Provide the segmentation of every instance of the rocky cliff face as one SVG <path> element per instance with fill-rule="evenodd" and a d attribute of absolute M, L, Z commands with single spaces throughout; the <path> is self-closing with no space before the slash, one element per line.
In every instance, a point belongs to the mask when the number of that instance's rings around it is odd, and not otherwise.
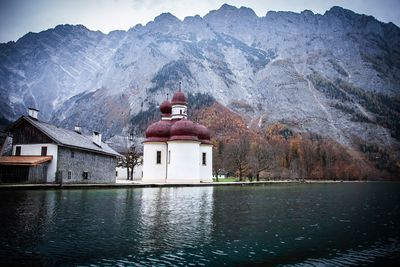
<path fill-rule="evenodd" d="M 152 118 L 156 105 L 177 88 L 178 81 L 182 80 L 184 90 L 188 93 L 200 93 L 212 96 L 221 104 L 242 117 L 249 128 L 264 128 L 275 123 L 283 123 L 296 132 L 312 132 L 332 139 L 345 146 L 353 146 L 355 139 L 384 146 L 397 146 L 400 135 L 400 46 L 400 29 L 393 24 L 382 23 L 369 16 L 361 15 L 335 6 L 321 16 L 305 10 L 301 14 L 289 12 L 269 12 L 260 18 L 249 8 L 237 8 L 224 4 L 220 9 L 210 12 L 205 16 L 188 17 L 181 21 L 169 13 L 162 14 L 144 26 L 138 25 L 127 31 L 117 31 L 106 34 L 91 31 L 82 26 L 63 25 L 37 34 L 29 33 L 17 41 L 0 45 L 0 119 L 12 121 L 25 112 L 26 106 L 35 106 L 40 109 L 42 118 L 66 127 L 79 124 L 88 129 L 96 129 L 104 132 L 106 137 L 127 132 L 139 122 L 143 124 L 148 121 L 142 117 Z"/>

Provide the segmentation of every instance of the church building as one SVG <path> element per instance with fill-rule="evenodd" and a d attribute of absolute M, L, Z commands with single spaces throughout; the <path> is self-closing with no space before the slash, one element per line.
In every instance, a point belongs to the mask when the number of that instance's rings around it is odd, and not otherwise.
<path fill-rule="evenodd" d="M 187 99 L 183 92 L 179 89 L 173 96 L 171 102 L 167 100 L 160 105 L 161 119 L 148 127 L 145 133 L 146 139 L 144 142 L 143 159 L 143 182 L 160 183 L 189 183 L 212 182 L 212 145 L 210 141 L 210 132 L 205 126 L 191 121 L 187 119 Z"/>

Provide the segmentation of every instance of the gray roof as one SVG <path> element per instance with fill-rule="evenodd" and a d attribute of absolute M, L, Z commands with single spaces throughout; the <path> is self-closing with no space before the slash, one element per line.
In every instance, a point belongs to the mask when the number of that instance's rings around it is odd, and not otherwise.
<path fill-rule="evenodd" d="M 60 145 L 79 148 L 81 149 L 93 151 L 94 152 L 116 156 L 122 156 L 106 144 L 107 143 L 102 142 L 100 147 L 93 143 L 92 136 L 80 134 L 72 130 L 64 129 L 51 124 L 46 123 L 35 119 L 32 119 L 26 116 L 24 116 L 19 119 L 24 119 L 36 127 L 40 130 L 50 138 Z M 19 120 L 14 124 L 17 124 Z"/>

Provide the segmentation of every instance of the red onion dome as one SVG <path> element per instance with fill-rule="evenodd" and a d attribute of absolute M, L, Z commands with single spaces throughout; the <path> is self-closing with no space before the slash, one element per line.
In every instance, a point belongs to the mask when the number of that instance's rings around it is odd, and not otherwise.
<path fill-rule="evenodd" d="M 172 112 L 172 106 L 170 102 L 171 101 L 166 100 L 162 102 L 160 106 L 160 112 L 165 115 L 170 115 Z"/>
<path fill-rule="evenodd" d="M 198 136 L 198 139 L 204 144 L 211 144 L 210 139 L 210 132 L 208 128 L 203 125 L 196 123 L 196 128 Z"/>
<path fill-rule="evenodd" d="M 182 120 L 177 121 L 172 125 L 171 130 L 171 136 L 169 140 L 193 140 L 198 141 L 198 134 L 196 129 L 196 125 L 191 121 L 186 119 L 182 119 Z"/>
<path fill-rule="evenodd" d="M 187 99 L 184 93 L 179 90 L 180 91 L 176 91 L 173 96 L 172 101 L 171 100 L 172 105 L 186 105 L 187 103 Z"/>
<path fill-rule="evenodd" d="M 164 142 L 168 140 L 170 135 L 171 123 L 170 121 L 162 120 L 159 121 L 152 124 L 147 128 L 145 133 L 146 139 L 146 141 L 151 142 Z"/>

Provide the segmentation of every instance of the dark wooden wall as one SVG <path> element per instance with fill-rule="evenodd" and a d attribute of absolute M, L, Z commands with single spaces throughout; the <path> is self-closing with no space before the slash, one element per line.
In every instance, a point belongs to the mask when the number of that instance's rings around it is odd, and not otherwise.
<path fill-rule="evenodd" d="M 29 174 L 29 166 L 12 166 L 0 165 L 0 182 L 5 183 L 21 183 L 28 182 Z"/>
<path fill-rule="evenodd" d="M 25 121 L 23 121 L 14 129 L 13 134 L 13 145 L 24 144 L 29 144 L 48 143 L 54 143 L 54 141 L 40 131 L 29 123 Z"/>
<path fill-rule="evenodd" d="M 0 183 L 46 183 L 47 179 L 47 168 L 48 164 L 45 163 L 40 165 L 34 166 L 20 166 L 0 165 Z"/>
<path fill-rule="evenodd" d="M 46 183 L 47 181 L 47 163 L 45 163 L 35 166 L 31 166 L 29 169 L 29 180 L 28 178 L 29 183 Z"/>

